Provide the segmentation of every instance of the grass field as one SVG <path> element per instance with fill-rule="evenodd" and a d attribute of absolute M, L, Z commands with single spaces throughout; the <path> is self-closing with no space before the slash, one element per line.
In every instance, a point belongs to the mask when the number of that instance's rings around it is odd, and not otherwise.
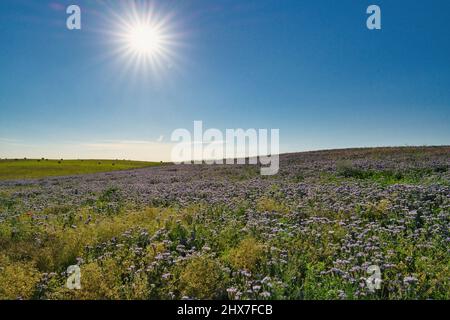
<path fill-rule="evenodd" d="M 62 176 L 84 174 L 132 169 L 160 165 L 160 162 L 151 162 L 120 160 L 59 160 L 37 159 L 22 159 L 20 160 L 0 160 L 0 180 L 25 179 L 33 179 L 54 176 Z"/>
<path fill-rule="evenodd" d="M 272 177 L 260 176 L 258 165 L 170 165 L 118 172 L 36 180 L 0 181 L 0 299 L 221 299 L 225 300 L 334 299 L 450 300 L 450 146 L 332 150 L 280 155 L 280 173 Z M 81 275 L 80 289 L 71 289 L 66 285 L 72 274 L 69 269 L 77 265 Z M 381 287 L 370 288 L 371 266 L 379 267 Z M 30 159 L 26 167 L 44 165 Z M 103 161 L 99 167 L 120 167 Z"/>

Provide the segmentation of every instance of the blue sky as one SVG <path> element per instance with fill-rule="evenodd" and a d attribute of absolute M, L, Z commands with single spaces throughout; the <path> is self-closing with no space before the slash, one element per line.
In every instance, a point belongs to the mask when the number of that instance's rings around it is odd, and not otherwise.
<path fill-rule="evenodd" d="M 135 158 L 154 160 L 167 160 L 170 133 L 177 128 L 193 129 L 193 120 L 203 120 L 205 128 L 280 128 L 281 152 L 362 146 L 450 144 L 450 2 L 445 0 L 422 1 L 292 0 L 249 0 L 245 1 L 215 0 L 152 1 L 152 7 L 158 17 L 170 16 L 166 26 L 173 37 L 172 58 L 155 70 L 136 71 L 131 60 L 116 54 L 114 33 L 118 27 L 118 17 L 126 17 L 127 5 L 118 6 L 116 1 L 1 0 L 0 8 L 0 157 Z M 82 12 L 82 30 L 67 31 L 65 8 L 70 4 L 80 5 Z M 366 8 L 371 4 L 379 5 L 382 12 L 382 30 L 372 32 L 366 28 Z M 145 10 L 144 0 L 136 5 Z"/>

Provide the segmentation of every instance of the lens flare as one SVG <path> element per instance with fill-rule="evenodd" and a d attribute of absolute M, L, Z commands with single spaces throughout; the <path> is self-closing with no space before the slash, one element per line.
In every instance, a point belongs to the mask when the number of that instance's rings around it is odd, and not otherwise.
<path fill-rule="evenodd" d="M 174 14 L 167 11 L 165 15 L 152 6 L 138 6 L 133 2 L 127 2 L 120 10 L 116 10 L 113 14 L 115 23 L 111 33 L 111 38 L 114 43 L 114 48 L 112 53 L 119 58 L 120 64 L 124 66 L 126 70 L 132 69 L 138 75 L 149 75 L 161 78 L 164 70 L 171 69 L 174 65 L 176 57 L 174 51 L 177 44 L 177 36 L 174 31 L 175 27 L 172 19 Z"/>

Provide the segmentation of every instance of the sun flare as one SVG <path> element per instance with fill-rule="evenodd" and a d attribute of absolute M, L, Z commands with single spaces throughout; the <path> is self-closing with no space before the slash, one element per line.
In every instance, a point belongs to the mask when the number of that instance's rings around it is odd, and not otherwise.
<path fill-rule="evenodd" d="M 161 50 L 163 45 L 162 40 L 162 36 L 159 30 L 155 27 L 148 24 L 138 24 L 130 28 L 127 38 L 129 49 L 133 51 L 138 54 L 145 55 L 153 55 L 158 54 Z"/>
<path fill-rule="evenodd" d="M 173 16 L 172 14 L 163 15 L 153 7 L 138 7 L 134 5 L 125 10 L 119 11 L 115 13 L 117 23 L 112 34 L 112 38 L 115 44 L 115 48 L 113 53 L 119 57 L 121 62 L 127 70 L 134 71 L 136 76 L 141 75 L 153 75 L 159 77 L 163 76 L 164 71 L 172 67 L 177 56 L 175 51 L 178 41 L 175 30 L 175 26 L 172 20 Z"/>

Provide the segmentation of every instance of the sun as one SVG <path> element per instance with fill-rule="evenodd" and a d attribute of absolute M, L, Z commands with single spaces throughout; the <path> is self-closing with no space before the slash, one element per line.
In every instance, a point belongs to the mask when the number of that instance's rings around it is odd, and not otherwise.
<path fill-rule="evenodd" d="M 152 5 L 138 2 L 125 2 L 117 9 L 111 11 L 112 21 L 114 24 L 109 33 L 109 38 L 113 47 L 109 53 L 117 57 L 119 62 L 124 68 L 125 71 L 132 71 L 137 77 L 141 75 L 161 78 L 169 69 L 172 70 L 179 55 L 177 51 L 180 45 L 179 33 L 176 32 L 177 27 L 174 21 L 175 14 L 170 11 L 164 13 Z"/>
<path fill-rule="evenodd" d="M 163 38 L 161 32 L 156 27 L 149 24 L 136 24 L 138 25 L 131 26 L 128 32 L 127 40 L 128 44 L 130 50 L 140 55 L 155 55 L 161 52 L 163 48 Z"/>
<path fill-rule="evenodd" d="M 125 58 L 141 65 L 146 64 L 159 64 L 168 59 L 171 54 L 170 47 L 170 36 L 167 30 L 167 26 L 155 17 L 139 16 L 122 24 L 121 31 L 118 36 L 122 53 Z"/>

